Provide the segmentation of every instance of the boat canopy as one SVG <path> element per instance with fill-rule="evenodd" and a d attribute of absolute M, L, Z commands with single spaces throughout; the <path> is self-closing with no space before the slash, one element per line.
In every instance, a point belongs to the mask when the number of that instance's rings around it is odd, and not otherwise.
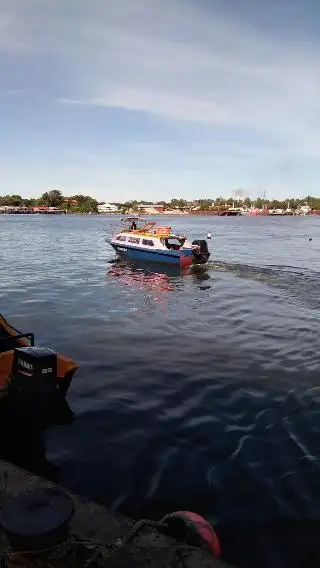
<path fill-rule="evenodd" d="M 131 227 L 132 223 L 135 223 L 136 227 L 133 232 L 146 233 L 150 232 L 155 226 L 156 222 L 145 219 L 138 216 L 136 217 L 128 217 L 121 220 L 122 222 L 122 231 L 125 231 L 132 230 Z"/>
<path fill-rule="evenodd" d="M 181 235 L 173 234 L 171 226 L 163 226 L 157 225 L 156 221 L 151 221 L 147 219 L 142 218 L 138 216 L 132 216 L 121 219 L 122 225 L 121 232 L 127 232 L 129 231 L 138 235 L 147 235 L 155 237 L 160 238 L 161 241 L 169 239 L 175 239 L 181 242 L 186 240 L 186 235 Z M 132 223 L 135 223 L 136 228 L 132 230 Z"/>

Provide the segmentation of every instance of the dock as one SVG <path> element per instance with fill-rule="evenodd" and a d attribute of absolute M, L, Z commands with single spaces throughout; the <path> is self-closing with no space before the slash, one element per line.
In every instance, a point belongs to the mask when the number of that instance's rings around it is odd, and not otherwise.
<path fill-rule="evenodd" d="M 69 538 L 74 552 L 66 554 L 64 559 L 61 555 L 61 547 L 58 561 L 52 555 L 48 557 L 43 551 L 39 551 L 39 555 L 32 553 L 32 560 L 27 554 L 23 561 L 23 551 L 18 555 L 11 550 L 3 530 L 0 533 L 0 557 L 2 557 L 2 565 L 10 567 L 18 566 L 43 568 L 60 567 L 95 568 L 93 567 L 125 568 L 228 568 L 228 565 L 212 556 L 204 549 L 187 546 L 163 534 L 154 528 L 144 527 L 135 533 L 136 521 L 120 515 L 113 515 L 103 506 L 87 499 L 76 495 L 42 478 L 36 476 L 8 462 L 0 461 L 1 500 L 12 496 L 16 500 L 23 492 L 47 489 L 58 489 L 71 497 L 74 505 L 74 511 L 70 524 Z"/>
<path fill-rule="evenodd" d="M 31 215 L 38 214 L 55 215 L 59 215 L 66 214 L 66 210 L 54 207 L 41 206 L 35 207 L 28 207 L 0 206 L 0 214 L 21 215 Z"/>

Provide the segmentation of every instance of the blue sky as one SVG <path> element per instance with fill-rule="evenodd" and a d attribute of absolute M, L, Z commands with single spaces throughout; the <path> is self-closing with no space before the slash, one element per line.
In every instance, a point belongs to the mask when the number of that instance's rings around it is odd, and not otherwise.
<path fill-rule="evenodd" d="M 268 198 L 284 198 L 288 196 L 319 195 L 320 147 L 320 3 L 315 0 L 183 0 L 0 0 L 0 193 L 19 193 L 25 196 L 36 196 L 51 188 L 59 188 L 67 195 L 84 192 L 103 200 L 160 199 L 229 196 L 240 187 L 253 198 L 266 192 Z"/>

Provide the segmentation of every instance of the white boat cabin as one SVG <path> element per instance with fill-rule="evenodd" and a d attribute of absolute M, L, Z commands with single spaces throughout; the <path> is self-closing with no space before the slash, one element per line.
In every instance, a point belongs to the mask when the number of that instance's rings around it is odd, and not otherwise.
<path fill-rule="evenodd" d="M 121 230 L 112 240 L 124 243 L 124 242 L 144 248 L 149 248 L 154 247 L 158 249 L 178 250 L 183 249 L 192 249 L 193 245 L 188 241 L 185 235 L 173 235 L 170 226 L 157 226 L 156 222 L 144 220 L 139 217 L 130 217 L 122 220 Z"/>

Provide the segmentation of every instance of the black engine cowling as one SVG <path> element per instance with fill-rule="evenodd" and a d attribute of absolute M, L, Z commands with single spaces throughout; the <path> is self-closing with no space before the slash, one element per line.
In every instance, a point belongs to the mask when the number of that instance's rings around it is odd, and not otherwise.
<path fill-rule="evenodd" d="M 11 351 L 0 353 L 0 420 L 9 421 L 15 425 L 19 424 L 29 429 L 44 429 L 53 424 L 65 424 L 71 422 L 73 415 L 65 400 L 66 394 L 74 373 L 77 367 L 72 360 L 49 349 L 38 347 L 31 346 L 17 348 Z"/>
<path fill-rule="evenodd" d="M 57 356 L 55 352 L 50 349 L 31 346 L 29 347 L 16 348 L 14 351 L 10 387 L 11 394 L 17 392 L 25 394 L 40 395 L 45 395 L 49 396 L 56 393 L 57 389 Z"/>
<path fill-rule="evenodd" d="M 193 251 L 193 262 L 199 264 L 203 264 L 207 263 L 210 256 L 207 243 L 206 240 L 194 240 L 191 244 L 195 247 Z"/>

